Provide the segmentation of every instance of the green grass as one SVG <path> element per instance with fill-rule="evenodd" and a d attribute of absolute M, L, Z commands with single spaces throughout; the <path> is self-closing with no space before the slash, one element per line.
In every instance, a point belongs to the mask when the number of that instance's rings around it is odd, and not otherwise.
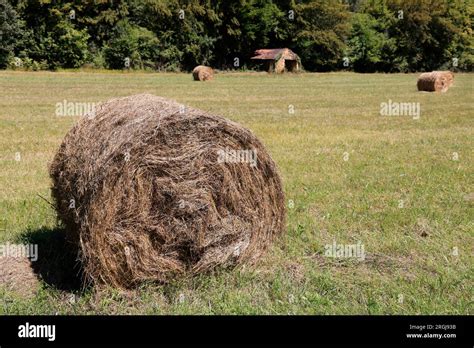
<path fill-rule="evenodd" d="M 170 314 L 473 314 L 473 278 L 474 212 L 473 201 L 464 197 L 474 191 L 474 160 L 473 74 L 457 74 L 454 86 L 445 94 L 417 93 L 415 74 L 358 74 L 348 73 L 304 74 L 279 76 L 255 73 L 218 75 L 214 81 L 206 83 L 192 82 L 189 74 L 49 72 L 0 72 L 0 242 L 24 240 L 26 235 L 40 231 L 54 233 L 57 225 L 54 211 L 38 194 L 50 200 L 48 166 L 63 137 L 78 118 L 55 116 L 55 104 L 64 100 L 76 102 L 98 102 L 114 97 L 147 92 L 162 96 L 230 118 L 249 128 L 264 142 L 280 169 L 284 182 L 286 198 L 295 204 L 289 209 L 286 239 L 275 246 L 256 267 L 225 270 L 163 286 L 149 284 L 134 292 L 122 292 L 113 290 L 73 292 L 58 289 L 44 282 L 36 296 L 24 299 L 6 288 L 0 289 L 0 314 L 111 314 L 115 313 Z M 324 246 L 334 241 L 345 244 L 363 242 L 366 254 L 365 261 L 324 257 Z M 400 102 L 420 102 L 422 115 L 418 121 L 408 116 L 379 116 L 380 104 L 389 100 Z M 16 152 L 21 153 L 21 161 L 15 161 Z M 289 113 L 290 104 L 294 107 L 294 114 Z"/>

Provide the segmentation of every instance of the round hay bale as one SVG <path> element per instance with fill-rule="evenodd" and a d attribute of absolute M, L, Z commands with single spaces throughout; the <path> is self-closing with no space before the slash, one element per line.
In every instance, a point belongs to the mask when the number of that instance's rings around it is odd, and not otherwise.
<path fill-rule="evenodd" d="M 196 81 L 203 81 L 212 80 L 213 78 L 214 72 L 212 68 L 206 66 L 200 65 L 194 68 L 192 73 L 193 75 L 193 79 Z"/>
<path fill-rule="evenodd" d="M 67 236 L 78 248 L 86 283 L 103 284 L 126 288 L 133 287 L 146 280 L 165 282 L 178 276 L 206 272 L 218 266 L 232 266 L 256 261 L 275 238 L 282 235 L 285 223 L 285 205 L 281 181 L 275 164 L 260 141 L 248 130 L 229 120 L 156 96 L 145 94 L 111 100 L 97 107 L 95 116 L 82 118 L 67 134 L 50 167 L 50 175 L 53 181 L 52 192 L 59 218 L 65 224 Z"/>
<path fill-rule="evenodd" d="M 423 73 L 418 77 L 417 85 L 418 91 L 439 92 L 443 92 L 443 93 L 447 91 L 449 87 L 449 79 L 447 75 L 443 72 L 430 72 L 428 73 Z"/>

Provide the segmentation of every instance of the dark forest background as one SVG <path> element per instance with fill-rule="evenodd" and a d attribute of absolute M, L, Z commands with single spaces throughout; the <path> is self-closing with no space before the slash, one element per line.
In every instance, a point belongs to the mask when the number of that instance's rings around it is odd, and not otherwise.
<path fill-rule="evenodd" d="M 249 59 L 257 48 L 289 47 L 299 55 L 304 68 L 309 71 L 354 70 L 360 72 L 403 72 L 445 69 L 472 71 L 474 63 L 474 45 L 473 32 L 474 0 L 266 0 L 135 0 L 125 1 L 97 0 L 75 1 L 22 0 L 14 1 L 0 0 L 0 68 L 25 69 L 33 70 L 86 67 L 116 69 L 144 69 L 170 71 L 189 70 L 200 63 L 220 69 L 250 69 L 256 67 Z"/>

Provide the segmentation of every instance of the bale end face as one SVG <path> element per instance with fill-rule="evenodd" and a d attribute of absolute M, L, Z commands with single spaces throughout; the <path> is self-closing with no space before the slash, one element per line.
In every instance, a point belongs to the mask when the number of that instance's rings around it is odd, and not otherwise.
<path fill-rule="evenodd" d="M 433 73 L 439 74 L 443 76 L 445 79 L 448 86 L 448 88 L 452 86 L 454 82 L 454 73 L 450 71 L 434 71 Z"/>
<path fill-rule="evenodd" d="M 194 68 L 192 73 L 194 81 L 205 81 L 212 80 L 214 75 L 214 72 L 212 68 L 205 66 L 201 65 Z"/>

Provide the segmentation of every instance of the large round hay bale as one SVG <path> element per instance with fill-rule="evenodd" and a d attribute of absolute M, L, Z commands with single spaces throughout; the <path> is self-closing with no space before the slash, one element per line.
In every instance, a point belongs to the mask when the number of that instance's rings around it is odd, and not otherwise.
<path fill-rule="evenodd" d="M 50 167 L 50 174 L 53 181 L 52 192 L 60 220 L 65 224 L 67 236 L 78 247 L 86 282 L 129 288 L 147 280 L 166 282 L 180 275 L 204 272 L 219 266 L 229 266 L 256 261 L 276 237 L 283 234 L 285 215 L 285 207 L 281 181 L 275 164 L 263 145 L 250 131 L 231 121 L 157 96 L 145 94 L 110 100 L 97 108 L 94 117 L 85 117 L 67 134 Z"/>
<path fill-rule="evenodd" d="M 452 82 L 452 77 L 445 72 L 440 72 L 434 71 L 427 73 L 423 73 L 418 77 L 417 85 L 418 91 L 439 92 L 446 92 Z"/>
<path fill-rule="evenodd" d="M 213 78 L 214 72 L 212 68 L 206 66 L 200 65 L 194 68 L 192 73 L 193 75 L 193 79 L 196 81 L 203 81 L 212 80 Z"/>

